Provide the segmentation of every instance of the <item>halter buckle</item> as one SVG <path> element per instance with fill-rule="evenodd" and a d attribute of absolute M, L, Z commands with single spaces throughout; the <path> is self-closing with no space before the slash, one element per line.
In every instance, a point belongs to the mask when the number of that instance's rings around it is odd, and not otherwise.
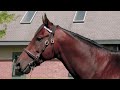
<path fill-rule="evenodd" d="M 54 44 L 54 39 L 52 37 L 51 42 L 51 44 Z"/>

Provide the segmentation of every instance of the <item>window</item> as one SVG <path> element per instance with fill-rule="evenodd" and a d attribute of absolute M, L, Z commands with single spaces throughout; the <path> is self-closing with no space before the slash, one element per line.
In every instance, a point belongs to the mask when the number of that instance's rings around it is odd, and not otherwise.
<path fill-rule="evenodd" d="M 120 44 L 104 44 L 103 46 L 108 49 L 114 51 L 120 51 Z"/>
<path fill-rule="evenodd" d="M 20 22 L 22 24 L 30 24 L 32 21 L 37 11 L 27 11 L 23 17 Z"/>
<path fill-rule="evenodd" d="M 73 21 L 73 23 L 83 23 L 85 19 L 86 13 L 86 11 L 76 11 Z"/>

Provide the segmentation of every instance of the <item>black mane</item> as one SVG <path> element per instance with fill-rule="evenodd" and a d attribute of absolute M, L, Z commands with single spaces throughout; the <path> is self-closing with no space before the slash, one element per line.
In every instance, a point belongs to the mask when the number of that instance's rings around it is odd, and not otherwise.
<path fill-rule="evenodd" d="M 83 40 L 90 44 L 91 44 L 97 47 L 97 48 L 101 48 L 112 52 L 117 52 L 119 51 L 113 50 L 111 50 L 100 44 L 99 44 L 96 42 L 92 40 L 78 34 L 71 31 L 67 30 L 63 28 L 62 28 L 64 31 L 69 33 L 75 37 L 80 40 Z M 60 28 L 61 28 L 61 27 L 60 26 Z"/>

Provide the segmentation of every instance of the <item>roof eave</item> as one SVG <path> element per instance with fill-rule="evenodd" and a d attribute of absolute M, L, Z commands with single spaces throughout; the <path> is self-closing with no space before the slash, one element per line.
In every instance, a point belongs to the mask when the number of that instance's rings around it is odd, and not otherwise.
<path fill-rule="evenodd" d="M 0 41 L 0 46 L 3 45 L 27 45 L 31 42 L 29 41 Z M 99 44 L 120 44 L 120 40 L 93 40 Z"/>
<path fill-rule="evenodd" d="M 0 45 L 28 45 L 30 42 L 31 41 L 0 41 Z"/>

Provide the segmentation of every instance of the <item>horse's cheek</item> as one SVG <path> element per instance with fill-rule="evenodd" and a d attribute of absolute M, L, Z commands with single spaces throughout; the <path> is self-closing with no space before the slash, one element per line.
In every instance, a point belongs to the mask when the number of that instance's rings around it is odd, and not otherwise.
<path fill-rule="evenodd" d="M 51 48 L 47 48 L 43 54 L 43 57 L 47 59 L 48 58 L 52 58 L 53 56 L 53 54 Z"/>

